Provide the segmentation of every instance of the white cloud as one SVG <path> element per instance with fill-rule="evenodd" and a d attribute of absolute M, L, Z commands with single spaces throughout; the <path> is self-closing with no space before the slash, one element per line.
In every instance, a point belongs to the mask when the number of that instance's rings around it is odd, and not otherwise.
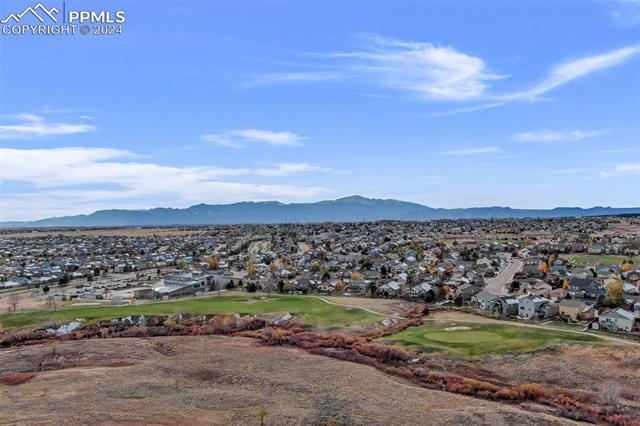
<path fill-rule="evenodd" d="M 519 99 L 534 100 L 540 96 L 560 86 L 597 71 L 612 67 L 620 64 L 640 53 L 640 46 L 637 45 L 614 50 L 601 54 L 583 57 L 563 63 L 554 67 L 549 74 L 544 80 L 525 91 L 513 94 L 506 97 L 508 99 Z"/>
<path fill-rule="evenodd" d="M 609 130 L 595 130 L 587 131 L 577 130 L 565 132 L 558 131 L 541 130 L 543 131 L 536 131 L 520 133 L 513 136 L 511 140 L 518 142 L 555 142 L 578 141 L 603 135 L 609 133 Z"/>
<path fill-rule="evenodd" d="M 267 200 L 302 201 L 327 192 L 326 188 L 315 186 L 305 186 L 226 181 L 233 177 L 277 177 L 324 172 L 329 169 L 305 163 L 284 163 L 271 168 L 222 168 L 205 166 L 193 167 L 177 167 L 136 161 L 139 156 L 126 150 L 95 148 L 13 149 L 0 147 L 0 182 L 12 181 L 32 185 L 32 192 L 15 192 L 3 191 L 1 201 L 3 219 L 33 219 L 42 206 L 49 206 L 49 216 L 56 212 L 67 214 L 85 213 L 101 208 L 112 208 L 116 204 L 122 208 L 147 208 L 167 205 L 184 206 L 203 202 L 220 203 L 248 200 Z"/>
<path fill-rule="evenodd" d="M 202 136 L 203 140 L 227 147 L 236 148 L 244 148 L 248 143 L 257 142 L 277 146 L 301 146 L 303 142 L 306 138 L 289 131 L 277 132 L 265 130 L 251 129 L 242 129 L 240 130 L 234 130 L 213 134 L 206 134 Z"/>
<path fill-rule="evenodd" d="M 495 147 L 479 147 L 475 148 L 468 148 L 456 149 L 445 151 L 438 153 L 439 155 L 452 156 L 464 156 L 481 154 L 499 152 L 501 148 Z"/>
<path fill-rule="evenodd" d="M 455 101 L 475 99 L 483 96 L 488 88 L 487 82 L 505 77 L 488 72 L 484 59 L 460 52 L 451 47 L 436 46 L 427 42 L 415 42 L 375 36 L 367 39 L 367 48 L 361 51 L 341 53 L 334 53 L 329 57 L 350 59 L 353 63 L 346 66 L 354 77 L 364 76 L 372 78 L 376 83 L 385 87 L 413 92 L 428 100 L 451 100 Z"/>
<path fill-rule="evenodd" d="M 94 130 L 95 126 L 82 123 L 64 123 L 60 122 L 54 123 L 48 123 L 44 117 L 32 114 L 18 114 L 14 116 L 17 122 L 10 124 L 0 124 L 0 139 L 29 139 L 48 136 L 73 134 L 84 133 Z"/>
<path fill-rule="evenodd" d="M 619 65 L 625 62 L 640 53 L 640 44 L 614 50 L 601 54 L 583 57 L 578 59 L 568 61 L 554 67 L 547 76 L 539 83 L 525 90 L 503 95 L 496 95 L 490 96 L 496 101 L 485 104 L 457 109 L 452 111 L 436 114 L 442 116 L 476 111 L 498 107 L 516 101 L 527 101 L 532 102 L 540 100 L 541 96 L 561 86 L 598 71 Z"/>
<path fill-rule="evenodd" d="M 267 169 L 256 169 L 255 174 L 262 176 L 285 176 L 293 174 L 302 174 L 310 173 L 327 172 L 331 169 L 312 165 L 305 163 L 298 163 L 294 164 L 288 163 L 284 163 L 279 165 L 275 168 Z"/>
<path fill-rule="evenodd" d="M 606 178 L 611 177 L 621 176 L 628 175 L 640 175 L 640 163 L 632 163 L 630 164 L 622 164 L 616 165 L 608 169 L 604 170 L 600 173 L 601 176 Z"/>

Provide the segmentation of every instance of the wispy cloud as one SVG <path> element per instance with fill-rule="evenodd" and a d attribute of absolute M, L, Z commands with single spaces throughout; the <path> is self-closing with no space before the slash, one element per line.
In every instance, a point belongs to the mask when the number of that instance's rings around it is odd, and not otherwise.
<path fill-rule="evenodd" d="M 489 72 L 484 59 L 458 51 L 451 46 L 436 46 L 427 42 L 417 42 L 377 36 L 365 37 L 366 47 L 361 51 L 335 53 L 328 56 L 334 58 L 351 60 L 346 69 L 356 76 L 370 77 L 375 83 L 385 87 L 417 93 L 421 98 L 431 100 L 446 100 L 459 101 L 483 97 L 489 86 L 488 82 L 506 77 Z"/>
<path fill-rule="evenodd" d="M 640 24 L 640 0 L 604 0 L 603 3 L 608 9 L 608 14 L 616 25 L 623 28 L 628 28 Z"/>
<path fill-rule="evenodd" d="M 492 108 L 516 101 L 534 102 L 555 89 L 598 71 L 620 65 L 640 53 L 640 45 L 628 46 L 593 55 L 568 60 L 552 67 L 545 77 L 522 90 L 500 93 L 493 82 L 510 77 L 491 70 L 483 58 L 458 50 L 451 46 L 438 46 L 429 42 L 404 40 L 373 35 L 361 37 L 364 46 L 357 50 L 313 56 L 325 60 L 315 64 L 323 70 L 310 72 L 293 70 L 281 73 L 272 73 L 261 76 L 248 84 L 275 84 L 291 82 L 308 82 L 347 79 L 369 82 L 380 87 L 412 93 L 426 101 L 446 101 L 483 103 L 439 114 L 446 115 Z"/>
<path fill-rule="evenodd" d="M 327 172 L 331 170 L 330 168 L 321 167 L 305 163 L 297 163 L 293 164 L 289 163 L 282 163 L 284 164 L 279 164 L 274 168 L 269 168 L 255 169 L 254 174 L 262 176 L 286 176 L 294 174 L 303 174 L 312 173 Z"/>
<path fill-rule="evenodd" d="M 569 169 L 558 170 L 555 172 L 559 174 L 572 175 L 581 174 L 585 173 L 592 172 L 595 170 L 591 168 L 571 168 Z"/>
<path fill-rule="evenodd" d="M 619 164 L 605 170 L 600 173 L 601 176 L 606 178 L 627 175 L 640 175 L 640 163 L 631 163 L 629 164 Z"/>
<path fill-rule="evenodd" d="M 638 152 L 640 151 L 640 147 L 635 147 L 637 148 L 622 148 L 606 150 L 602 150 L 597 152 L 599 154 L 615 154 L 631 152 Z"/>
<path fill-rule="evenodd" d="M 304 72 L 294 72 L 272 73 L 265 74 L 253 80 L 242 83 L 243 86 L 265 86 L 278 84 L 291 83 L 317 82 L 328 81 L 336 81 L 346 78 L 343 74 L 338 72 L 320 71 L 306 71 Z"/>
<path fill-rule="evenodd" d="M 206 134 L 202 136 L 203 140 L 231 148 L 244 148 L 248 144 L 253 142 L 264 143 L 276 146 L 301 146 L 306 138 L 290 131 L 277 132 L 264 130 L 252 129 L 241 129 L 212 134 Z"/>
<path fill-rule="evenodd" d="M 542 96 L 559 87 L 598 71 L 613 67 L 623 63 L 640 53 L 640 44 L 628 47 L 617 49 L 600 54 L 570 60 L 553 67 L 546 77 L 540 82 L 522 91 L 506 94 L 493 96 L 495 101 L 481 105 L 463 108 L 440 114 L 438 115 L 448 115 L 475 111 L 492 108 L 504 105 L 508 103 L 519 101 L 527 101 L 532 102 L 540 100 Z"/>
<path fill-rule="evenodd" d="M 75 134 L 89 132 L 94 130 L 95 126 L 84 123 L 67 123 L 61 122 L 49 123 L 44 117 L 33 114 L 18 114 L 13 117 L 15 122 L 8 124 L 0 124 L 0 139 L 31 139 L 48 136 Z"/>
<path fill-rule="evenodd" d="M 321 173 L 330 169 L 306 163 L 283 163 L 272 167 L 250 168 L 227 168 L 208 166 L 178 167 L 138 161 L 142 157 L 128 150 L 101 148 L 78 147 L 74 148 L 32 149 L 0 148 L 0 182 L 7 181 L 19 182 L 32 187 L 30 192 L 17 193 L 5 191 L 1 194 L 2 214 L 3 218 L 33 218 L 32 209 L 48 204 L 53 211 L 72 214 L 116 204 L 125 208 L 155 207 L 169 202 L 173 205 L 188 205 L 203 202 L 228 202 L 248 200 L 267 200 L 276 199 L 295 201 L 305 200 L 328 191 L 325 187 L 263 183 L 264 179 L 305 174 Z M 260 183 L 250 182 L 251 177 L 259 178 Z M 242 182 L 229 181 L 243 176 Z"/>
<path fill-rule="evenodd" d="M 609 133 L 609 130 L 595 130 L 585 131 L 581 130 L 567 131 L 555 131 L 544 130 L 540 131 L 534 131 L 515 134 L 511 139 L 517 142 L 556 142 L 577 141 L 597 137 Z"/>
<path fill-rule="evenodd" d="M 449 156 L 466 156 L 473 155 L 490 153 L 499 152 L 501 148 L 492 146 L 493 147 L 483 147 L 469 148 L 455 149 L 439 152 L 438 155 Z"/>

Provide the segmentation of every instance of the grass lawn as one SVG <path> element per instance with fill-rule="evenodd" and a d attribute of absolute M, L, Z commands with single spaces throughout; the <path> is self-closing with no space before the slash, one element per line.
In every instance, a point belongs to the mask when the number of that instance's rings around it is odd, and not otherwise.
<path fill-rule="evenodd" d="M 592 264 L 620 265 L 626 259 L 630 258 L 626 256 L 614 255 L 566 255 L 567 258 L 577 265 Z M 640 257 L 632 257 L 631 259 L 635 265 L 640 263 Z"/>
<path fill-rule="evenodd" d="M 80 318 L 90 321 L 137 315 L 172 314 L 176 313 L 203 314 L 234 313 L 259 314 L 288 312 L 298 314 L 300 321 L 321 328 L 338 328 L 378 321 L 383 317 L 358 309 L 330 305 L 314 298 L 302 296 L 274 296 L 268 298 L 261 296 L 238 295 L 195 298 L 183 300 L 141 304 L 129 306 L 88 307 L 61 309 L 55 312 L 47 311 L 24 312 L 0 315 L 0 326 L 12 329 L 40 326 L 48 324 L 62 324 Z"/>
<path fill-rule="evenodd" d="M 490 354 L 515 353 L 530 352 L 547 348 L 552 344 L 566 342 L 570 343 L 589 342 L 597 342 L 599 338 L 558 331 L 498 324 L 483 324 L 460 322 L 444 322 L 440 323 L 430 324 L 410 328 L 394 335 L 383 339 L 387 343 L 395 343 L 417 351 L 442 351 L 464 356 L 478 356 Z"/>

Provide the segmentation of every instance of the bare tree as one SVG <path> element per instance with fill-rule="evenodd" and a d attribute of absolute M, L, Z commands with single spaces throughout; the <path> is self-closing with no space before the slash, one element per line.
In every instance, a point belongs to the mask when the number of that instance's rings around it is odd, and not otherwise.
<path fill-rule="evenodd" d="M 11 311 L 16 312 L 20 300 L 18 295 L 14 293 L 10 294 L 8 298 L 8 302 L 10 306 L 9 311 Z"/>
<path fill-rule="evenodd" d="M 612 406 L 617 406 L 621 392 L 621 387 L 618 383 L 614 382 L 605 382 L 601 387 L 600 391 L 600 395 L 602 399 L 603 403 Z"/>
<path fill-rule="evenodd" d="M 50 296 L 47 296 L 46 300 L 48 304 L 48 307 L 53 309 L 55 312 L 56 308 L 56 301 L 54 296 L 52 295 L 48 295 Z"/>

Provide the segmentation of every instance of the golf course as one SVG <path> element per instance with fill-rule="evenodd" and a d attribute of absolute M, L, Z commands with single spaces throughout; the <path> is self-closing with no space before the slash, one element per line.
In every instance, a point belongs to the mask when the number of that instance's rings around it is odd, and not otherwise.
<path fill-rule="evenodd" d="M 87 321 L 100 320 L 137 315 L 164 315 L 181 313 L 198 315 L 231 313 L 250 314 L 268 314 L 289 312 L 297 315 L 297 320 L 321 329 L 338 328 L 375 322 L 381 320 L 382 316 L 356 308 L 350 308 L 325 303 L 319 299 L 301 296 L 259 296 L 230 295 L 197 298 L 182 300 L 122 306 L 102 306 L 60 309 L 56 311 L 30 311 L 0 315 L 0 328 L 15 329 L 67 323 L 76 319 L 81 318 Z"/>
<path fill-rule="evenodd" d="M 394 335 L 383 339 L 385 343 L 399 344 L 407 348 L 420 352 L 439 351 L 468 357 L 492 354 L 517 353 L 530 352 L 545 349 L 555 344 L 564 343 L 590 343 L 599 340 L 594 337 L 558 331 L 490 323 L 482 324 L 462 322 L 436 322 L 410 328 Z"/>

